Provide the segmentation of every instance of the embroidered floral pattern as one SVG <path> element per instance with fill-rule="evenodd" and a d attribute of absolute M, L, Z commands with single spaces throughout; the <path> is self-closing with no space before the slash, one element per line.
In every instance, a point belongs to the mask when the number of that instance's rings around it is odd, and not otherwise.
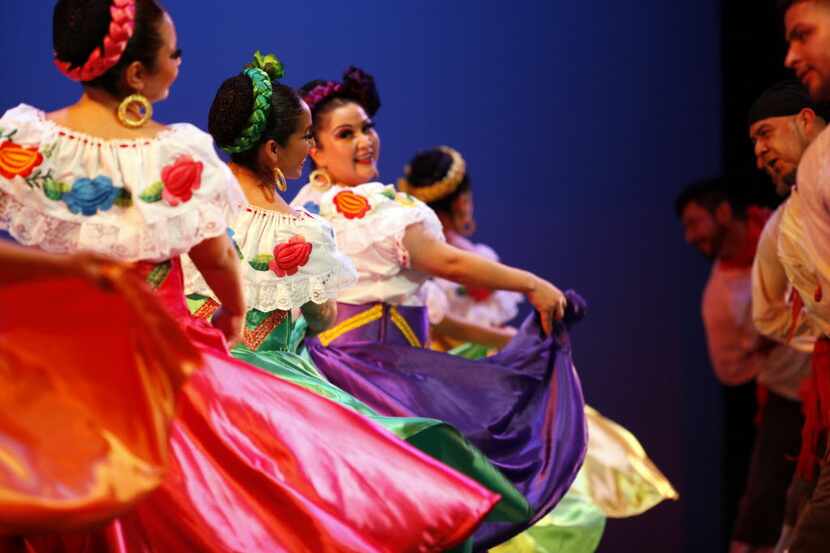
<path fill-rule="evenodd" d="M 162 197 L 163 188 L 164 186 L 162 181 L 157 181 L 146 188 L 139 197 L 143 201 L 149 203 L 154 203 L 160 201 Z"/>
<path fill-rule="evenodd" d="M 152 270 L 148 274 L 145 280 L 150 287 L 157 290 L 165 281 L 171 272 L 172 264 L 169 259 L 154 266 Z"/>
<path fill-rule="evenodd" d="M 43 180 L 41 188 L 44 194 L 50 199 L 56 201 L 60 201 L 65 193 L 71 191 L 71 185 L 57 181 L 51 177 L 51 174 L 47 174 Z M 37 176 L 30 182 L 38 182 Z M 27 183 L 29 183 L 31 179 L 27 179 Z"/>
<path fill-rule="evenodd" d="M 481 287 L 469 287 L 459 286 L 456 291 L 457 295 L 462 297 L 469 296 L 474 302 L 483 302 L 492 296 L 494 292 L 492 289 Z"/>
<path fill-rule="evenodd" d="M 417 203 L 414 197 L 407 193 L 398 192 L 395 198 L 397 203 L 405 207 L 410 207 L 408 208 L 416 207 Z"/>
<path fill-rule="evenodd" d="M 82 178 L 75 181 L 69 191 L 63 193 L 61 198 L 72 213 L 81 214 L 85 216 L 95 215 L 99 211 L 106 211 L 112 208 L 113 204 L 121 197 L 123 189 L 114 187 L 110 178 L 105 176 L 99 176 L 94 179 Z"/>
<path fill-rule="evenodd" d="M 0 174 L 8 180 L 17 176 L 28 177 L 31 175 L 33 170 L 43 162 L 44 157 L 39 151 L 37 146 L 27 147 L 22 146 L 10 140 L 6 140 L 0 146 Z"/>
<path fill-rule="evenodd" d="M 162 199 L 171 206 L 175 206 L 188 201 L 192 198 L 193 191 L 200 188 L 203 168 L 203 163 L 194 160 L 190 155 L 182 155 L 177 158 L 174 163 L 163 168 L 161 177 L 164 184 L 164 190 L 162 193 Z"/>
<path fill-rule="evenodd" d="M 342 214 L 348 219 L 359 219 L 364 217 L 371 210 L 371 206 L 366 198 L 349 190 L 344 190 L 335 195 L 332 200 L 338 212 Z"/>
<path fill-rule="evenodd" d="M 93 215 L 98 211 L 105 211 L 111 208 L 113 204 L 123 208 L 132 205 L 132 197 L 130 191 L 123 188 L 113 186 L 111 180 L 104 176 L 99 176 L 94 179 L 78 179 L 74 185 L 69 184 L 55 179 L 51 168 L 45 171 L 39 168 L 25 178 L 26 185 L 33 189 L 40 189 L 46 197 L 54 201 L 64 201 L 73 213 L 81 213 L 85 215 Z M 112 204 L 109 203 L 110 194 L 113 199 Z M 93 204 L 97 201 L 97 208 L 93 209 Z"/>
<path fill-rule="evenodd" d="M 494 291 L 491 289 L 484 287 L 468 287 L 467 291 L 469 295 L 473 300 L 477 302 L 481 302 L 486 300 L 491 297 Z"/>
<path fill-rule="evenodd" d="M 276 245 L 273 254 L 273 258 L 269 263 L 268 268 L 279 277 L 290 276 L 296 274 L 299 268 L 307 264 L 313 247 L 311 243 L 307 242 L 304 237 L 298 235 L 293 237 L 288 241 Z"/>
<path fill-rule="evenodd" d="M 166 166 L 162 169 L 161 180 L 152 184 L 144 190 L 140 197 L 144 202 L 151 203 L 157 202 L 163 199 L 169 206 L 176 206 L 189 201 L 192 197 L 194 190 L 200 189 L 203 166 L 202 162 L 195 161 L 190 155 L 179 155 L 172 164 Z"/>
<path fill-rule="evenodd" d="M 71 190 L 71 185 L 55 180 L 51 169 L 44 171 L 39 168 L 34 171 L 31 175 L 25 178 L 26 184 L 31 188 L 41 189 L 46 196 L 53 200 L 61 200 L 63 194 Z"/>
<path fill-rule="evenodd" d="M 269 265 L 274 258 L 273 255 L 267 254 L 259 254 L 248 260 L 248 263 L 255 271 L 265 272 L 269 271 Z"/>
<path fill-rule="evenodd" d="M 235 231 L 229 227 L 225 230 L 240 260 L 244 260 L 244 256 L 238 244 L 235 239 Z"/>

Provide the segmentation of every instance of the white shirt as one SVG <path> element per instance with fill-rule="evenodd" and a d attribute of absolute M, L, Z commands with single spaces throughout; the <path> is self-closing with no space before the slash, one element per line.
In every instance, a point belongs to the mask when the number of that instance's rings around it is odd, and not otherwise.
<path fill-rule="evenodd" d="M 804 303 L 805 312 L 819 333 L 830 336 L 830 132 L 824 130 L 805 151 L 798 169 L 797 185 L 785 207 L 781 220 L 778 247 L 779 258 L 793 287 L 798 291 Z"/>
<path fill-rule="evenodd" d="M 752 268 L 725 268 L 717 261 L 713 267 L 704 293 L 702 311 L 710 358 L 717 377 L 724 385 L 738 385 L 757 377 L 759 382 L 778 394 L 794 400 L 800 399 L 798 393 L 801 381 L 809 369 L 809 355 L 782 344 L 768 347 L 753 323 L 752 310 Z"/>
<path fill-rule="evenodd" d="M 812 353 L 817 332 L 810 323 L 810 317 L 800 316 L 797 320 L 797 326 L 793 329 L 793 315 L 792 288 L 778 254 L 778 246 L 781 220 L 789 198 L 772 215 L 767 222 L 760 237 L 752 271 L 752 308 L 754 324 L 761 334 L 806 353 Z M 791 331 L 793 335 L 790 340 Z"/>

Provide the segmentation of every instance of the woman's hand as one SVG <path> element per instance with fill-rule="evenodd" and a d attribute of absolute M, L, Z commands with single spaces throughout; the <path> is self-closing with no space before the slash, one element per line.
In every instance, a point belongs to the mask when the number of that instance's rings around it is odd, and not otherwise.
<path fill-rule="evenodd" d="M 561 320 L 564 316 L 567 303 L 566 295 L 555 286 L 549 282 L 536 276 L 533 287 L 527 294 L 528 300 L 540 314 L 542 327 L 546 335 L 550 335 L 553 328 L 553 321 Z"/>
<path fill-rule="evenodd" d="M 222 332 L 228 343 L 228 347 L 232 347 L 241 340 L 244 322 L 244 314 L 235 314 L 221 306 L 214 314 L 211 320 L 211 324 Z"/>
<path fill-rule="evenodd" d="M 549 335 L 552 330 L 554 320 L 559 320 L 563 318 L 567 301 L 565 296 L 559 289 L 549 282 L 536 276 L 529 272 L 486 259 L 478 254 L 458 249 L 434 237 L 420 223 L 407 228 L 403 241 L 404 246 L 408 252 L 412 269 L 469 286 L 480 286 L 492 289 L 517 291 L 525 294 L 530 302 L 540 313 L 543 330 Z"/>
<path fill-rule="evenodd" d="M 322 304 L 316 304 L 312 302 L 308 302 L 301 307 L 301 311 L 308 324 L 307 336 L 314 336 L 330 328 L 334 323 L 337 317 L 337 304 L 335 300 L 330 300 Z"/>

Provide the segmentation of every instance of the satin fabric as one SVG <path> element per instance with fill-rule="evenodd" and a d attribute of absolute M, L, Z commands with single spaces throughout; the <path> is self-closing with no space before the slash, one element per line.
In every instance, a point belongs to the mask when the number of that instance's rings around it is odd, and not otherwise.
<path fill-rule="evenodd" d="M 532 515 L 528 502 L 487 459 L 484 455 L 463 438 L 458 431 L 442 421 L 417 417 L 389 417 L 381 415 L 360 401 L 328 382 L 305 356 L 296 353 L 305 337 L 307 325 L 303 317 L 294 325 L 289 313 L 276 311 L 265 312 L 251 308 L 246 315 L 245 335 L 251 337 L 236 345 L 231 351 L 234 357 L 294 383 L 357 412 L 383 427 L 435 459 L 471 477 L 489 489 L 502 496 L 490 514 L 489 520 L 523 521 Z M 190 294 L 187 299 L 189 311 L 205 319 L 218 308 L 218 304 L 200 294 Z M 282 321 L 275 327 L 268 322 L 275 318 Z"/>
<path fill-rule="evenodd" d="M 0 287 L 0 446 L 0 534 L 19 534 L 42 528 L 69 529 L 104 520 L 129 508 L 162 482 L 168 451 L 168 425 L 174 414 L 176 392 L 202 359 L 178 326 L 132 274 L 122 274 L 113 278 L 114 291 L 104 291 L 83 280 L 52 280 Z"/>
<path fill-rule="evenodd" d="M 517 491 L 504 476 L 489 463 L 484 455 L 465 440 L 454 428 L 438 420 L 414 417 L 388 417 L 380 415 L 363 403 L 327 382 L 317 371 L 313 365 L 298 355 L 289 352 L 253 351 L 243 346 L 237 346 L 232 349 L 232 356 L 312 391 L 317 394 L 347 407 L 377 423 L 431 457 L 472 478 L 502 497 L 488 518 L 492 520 L 521 521 L 527 520 L 531 515 L 530 507 L 522 494 Z"/>
<path fill-rule="evenodd" d="M 554 507 L 570 486 L 583 460 L 587 439 L 582 392 L 571 358 L 570 345 L 566 327 L 560 323 L 554 336 L 545 338 L 533 316 L 527 319 L 509 345 L 496 356 L 475 361 L 413 346 L 391 321 L 389 306 L 383 305 L 384 317 L 339 336 L 324 347 L 318 338 L 307 340 L 308 350 L 316 366 L 330 381 L 384 415 L 429 417 L 445 421 L 454 426 L 494 464 L 530 502 L 534 515 L 527 521 L 519 523 L 486 522 L 475 534 L 475 547 L 479 550 L 498 544 L 530 526 Z M 395 306 L 422 343 L 426 343 L 428 325 L 424 308 Z M 338 303 L 338 323 L 373 307 Z"/>
<path fill-rule="evenodd" d="M 648 457 L 636 438 L 623 427 L 604 417 L 587 405 L 585 409 L 590 437 L 585 461 L 574 483 L 554 509 L 532 527 L 504 544 L 492 549 L 490 553 L 554 553 L 564 551 L 571 553 L 593 553 L 599 546 L 604 530 L 606 518 L 625 518 L 639 515 L 667 499 L 675 500 L 679 498 L 671 484 Z"/>
<path fill-rule="evenodd" d="M 94 551 L 141 552 L 353 552 L 441 551 L 464 541 L 497 501 L 499 497 L 466 477 L 429 458 L 355 412 L 232 358 L 222 348 L 223 338 L 205 324 L 189 317 L 182 295 L 182 279 L 178 258 L 165 265 L 157 296 L 197 342 L 204 362 L 183 388 L 171 429 L 169 469 L 161 486 L 127 514 L 102 527 L 83 532 L 27 536 L 24 542 L 31 552 L 67 551 L 74 553 Z M 141 266 L 142 275 L 158 274 L 158 267 Z"/>
<path fill-rule="evenodd" d="M 584 489 L 596 505 L 608 516 L 614 518 L 625 518 L 641 514 L 665 500 L 677 500 L 679 496 L 670 482 L 650 459 L 636 437 L 624 427 L 605 417 L 589 406 L 585 406 L 590 438 L 588 450 L 582 469 L 586 476 Z"/>
<path fill-rule="evenodd" d="M 508 541 L 491 549 L 489 553 L 594 553 L 600 544 L 606 521 L 606 515 L 596 504 L 592 502 L 586 488 L 586 477 L 584 472 L 580 472 L 569 491 L 551 512 L 541 519 L 532 527 Z"/>
<path fill-rule="evenodd" d="M 548 553 L 564 551 L 571 553 L 593 553 L 598 548 L 605 528 L 606 518 L 625 518 L 639 515 L 667 499 L 676 500 L 679 496 L 671 484 L 651 460 L 635 436 L 622 426 L 607 418 L 586 404 L 585 409 L 589 438 L 585 460 L 572 486 L 552 511 L 523 533 L 492 549 L 490 553 Z M 487 348 L 476 344 L 466 343 L 449 352 L 476 360 L 487 355 Z"/>

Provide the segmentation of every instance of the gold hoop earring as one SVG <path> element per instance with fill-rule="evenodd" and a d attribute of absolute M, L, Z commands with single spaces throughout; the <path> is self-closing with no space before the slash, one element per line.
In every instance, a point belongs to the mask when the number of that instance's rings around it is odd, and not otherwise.
<path fill-rule="evenodd" d="M 129 128 L 139 128 L 146 124 L 152 117 L 153 113 L 152 105 L 146 97 L 137 93 L 128 96 L 122 100 L 117 109 L 117 116 L 120 122 L 125 126 Z M 139 104 L 139 111 L 143 111 L 143 115 L 138 119 L 130 119 L 128 116 L 128 108 L 133 104 Z"/>
<path fill-rule="evenodd" d="M 282 193 L 286 192 L 287 188 L 287 182 L 283 173 L 279 167 L 274 167 L 273 170 L 274 179 L 277 189 Z"/>
<path fill-rule="evenodd" d="M 326 190 L 331 187 L 333 183 L 331 178 L 329 174 L 322 168 L 318 168 L 311 172 L 309 176 L 309 180 L 312 185 L 313 186 L 321 190 Z"/>

